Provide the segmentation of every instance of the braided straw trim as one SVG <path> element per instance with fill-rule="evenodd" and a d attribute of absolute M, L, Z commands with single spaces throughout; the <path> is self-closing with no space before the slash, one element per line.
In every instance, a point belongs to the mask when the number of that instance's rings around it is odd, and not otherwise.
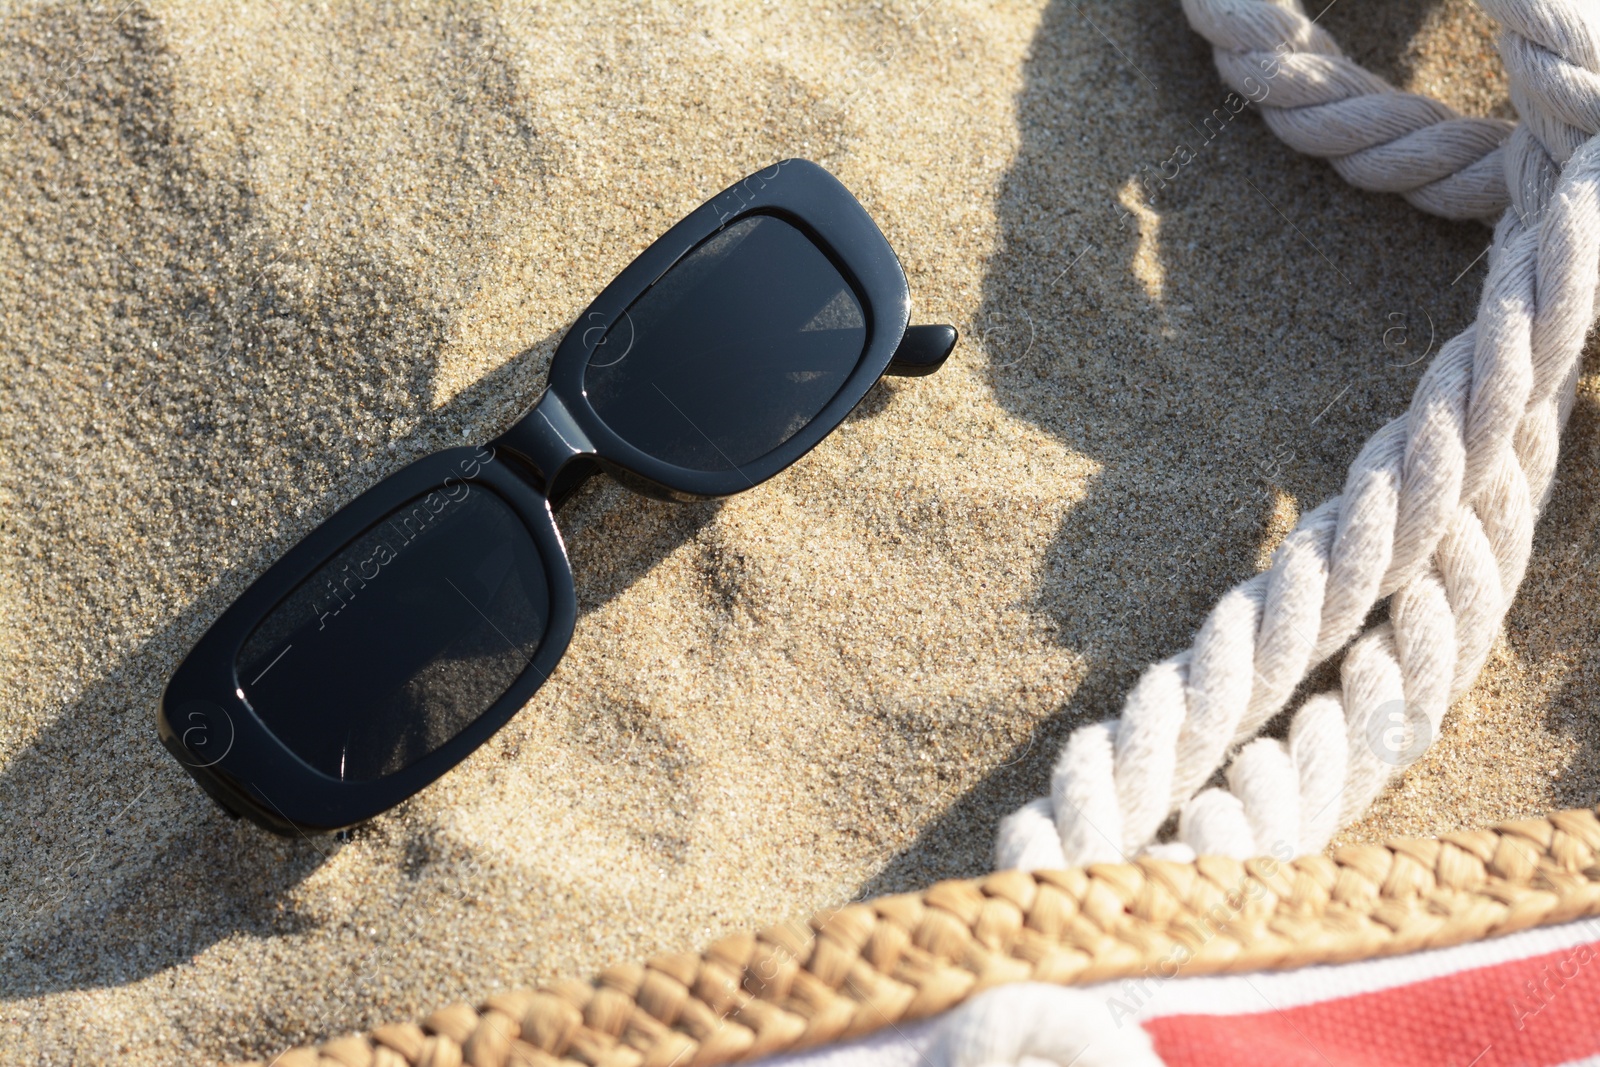
<path fill-rule="evenodd" d="M 459 1002 L 426 1018 L 283 1053 L 274 1067 L 508 1067 L 703 1067 L 865 1035 L 882 1027 L 933 1016 L 996 984 L 1026 981 L 1080 984 L 1155 973 L 1165 977 L 1288 968 L 1408 953 L 1600 914 L 1600 821 L 1594 810 L 1578 809 L 1483 830 L 1351 846 L 1286 862 L 1203 856 L 1188 865 L 1151 858 L 1058 871 L 1008 871 L 822 912 L 810 920 L 723 938 L 704 950 L 609 968 L 592 981 L 563 981 L 537 990 L 495 994 L 477 1009 Z"/>

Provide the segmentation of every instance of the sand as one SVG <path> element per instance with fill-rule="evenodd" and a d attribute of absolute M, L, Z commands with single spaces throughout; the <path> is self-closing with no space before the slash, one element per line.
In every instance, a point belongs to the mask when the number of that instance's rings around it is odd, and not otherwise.
<path fill-rule="evenodd" d="M 1337 490 L 1362 439 L 1405 406 L 1429 352 L 1473 317 L 1488 230 L 1426 218 L 1397 198 L 1363 194 L 1277 143 L 1250 110 L 1205 142 L 1195 132 L 1227 95 L 1174 2 L 611 5 L 175 3 L 11 5 L 0 33 L 0 361 L 0 1061 L 162 1063 L 248 1056 L 678 946 L 847 900 L 984 871 L 998 818 L 1043 789 L 1053 754 L 1072 726 L 1112 714 L 1143 666 L 1183 646 L 1220 593 L 1259 567 L 1298 514 Z M 252 578 L 335 507 L 414 456 L 497 433 L 534 399 L 560 334 L 616 271 L 682 214 L 744 173 L 791 154 L 819 160 L 854 190 L 904 259 L 918 320 L 958 325 L 963 345 L 936 377 L 885 382 L 824 445 L 765 486 L 721 503 L 664 505 L 595 481 L 561 513 L 582 604 L 576 638 L 552 682 L 491 743 L 407 805 L 341 838 L 279 839 L 221 815 L 155 741 L 152 702 L 189 645 Z M 1600 377 L 1585 377 L 1525 587 L 1481 682 L 1453 711 L 1437 744 L 1346 838 L 1436 832 L 1597 801 Z M 1468 4 L 1338 0 L 1321 21 L 1370 67 L 1475 114 L 1510 114 L 1489 26 Z M 1196 156 L 1151 204 L 1137 179 L 1182 144 Z"/>

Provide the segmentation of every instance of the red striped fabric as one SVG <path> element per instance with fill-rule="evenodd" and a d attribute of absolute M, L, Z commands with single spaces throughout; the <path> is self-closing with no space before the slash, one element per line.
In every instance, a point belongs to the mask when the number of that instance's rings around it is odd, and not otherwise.
<path fill-rule="evenodd" d="M 998 987 L 939 1017 L 910 1025 L 891 1026 L 866 1038 L 767 1058 L 758 1067 L 986 1067 L 1014 1063 L 1021 1067 L 1050 1067 L 1039 1055 L 1080 1048 L 1072 1067 L 1120 1065 L 1132 1055 L 1153 1062 L 1138 1037 L 1142 1029 L 1165 1067 L 1576 1067 L 1600 1067 L 1600 920 L 1581 920 L 1445 948 L 1380 959 L 1238 975 L 1194 976 L 1153 967 L 1146 975 L 1070 989 L 1045 986 Z M 989 997 L 1010 999 L 1010 1007 L 974 1026 L 972 1013 Z M 985 1033 L 999 1019 L 1005 1033 Z"/>
<path fill-rule="evenodd" d="M 1280 1008 L 1264 1007 L 1273 980 L 1270 974 L 1253 978 L 1263 989 L 1264 1010 L 1247 1014 L 1175 1014 L 1146 1019 L 1143 1024 L 1168 1067 L 1209 1067 L 1213 1065 L 1304 1067 L 1486 1067 L 1493 1065 L 1552 1067 L 1600 1056 L 1600 939 L 1564 949 L 1359 994 Z"/>

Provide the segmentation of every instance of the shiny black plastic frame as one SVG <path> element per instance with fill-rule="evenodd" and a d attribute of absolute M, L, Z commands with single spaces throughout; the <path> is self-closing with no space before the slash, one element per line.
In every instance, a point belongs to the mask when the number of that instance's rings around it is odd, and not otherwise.
<path fill-rule="evenodd" d="M 785 469 L 835 429 L 883 374 L 920 375 L 937 370 L 954 346 L 957 332 L 949 326 L 908 327 L 909 289 L 902 268 L 886 239 L 848 190 L 820 166 L 792 158 L 748 177 L 703 204 L 652 244 L 613 280 L 569 329 L 553 357 L 547 388 L 532 409 L 488 446 L 451 449 L 417 460 L 361 494 L 305 537 L 249 587 L 204 634 L 174 673 L 157 704 L 157 728 L 162 743 L 221 806 L 277 833 L 325 832 L 358 824 L 416 794 L 470 754 L 524 706 L 554 668 L 570 641 L 577 613 L 573 578 L 553 509 L 598 468 L 645 494 L 668 499 L 710 499 L 748 489 Z M 247 703 L 235 671 L 240 650 L 259 622 L 324 564 L 401 504 L 453 480 L 487 488 L 505 502 L 531 534 L 545 568 L 551 602 L 545 631 L 528 666 L 500 698 L 453 738 L 395 773 L 367 781 L 338 780 L 313 768 L 278 740 Z M 727 224 L 752 214 L 771 214 L 796 227 L 822 250 L 855 292 L 864 314 L 868 337 L 861 358 L 831 400 L 801 429 L 770 452 L 730 470 L 709 471 L 681 468 L 632 446 L 601 420 L 584 395 L 584 373 L 595 346 L 628 307 L 683 257 Z"/>

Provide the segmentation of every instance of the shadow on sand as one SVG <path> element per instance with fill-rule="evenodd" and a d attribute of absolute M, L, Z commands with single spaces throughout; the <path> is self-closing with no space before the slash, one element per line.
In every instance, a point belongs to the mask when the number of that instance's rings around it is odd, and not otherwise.
<path fill-rule="evenodd" d="M 1034 608 L 1090 666 L 1070 700 L 1020 744 L 996 758 L 993 771 L 934 819 L 860 891 L 863 898 L 988 871 L 997 819 L 1047 790 L 1051 765 L 1072 728 L 1115 715 L 1142 668 L 1184 648 L 1220 594 L 1256 571 L 1274 516 L 1295 505 L 1307 509 L 1341 489 L 1348 463 L 1371 432 L 1403 410 L 1432 350 L 1472 320 L 1484 266 L 1466 270 L 1489 240 L 1486 228 L 1425 217 L 1401 199 L 1354 191 L 1321 161 L 1300 157 L 1273 138 L 1251 106 L 1232 107 L 1206 44 L 1169 5 L 1152 0 L 1120 5 L 1064 0 L 1051 4 L 1033 41 L 1017 106 L 1022 144 L 999 193 L 1000 237 L 971 334 L 989 350 L 989 381 L 999 404 L 1102 465 L 1087 497 L 1071 509 L 1045 558 Z M 1432 7 L 1428 0 L 1409 0 L 1385 10 L 1379 31 L 1361 24 L 1372 12 L 1332 7 L 1322 25 L 1365 42 L 1362 59 L 1389 76 L 1406 75 L 1405 48 Z M 1168 182 L 1153 179 L 1181 145 L 1193 153 Z M 1119 101 L 1114 114 L 1096 107 L 1102 98 Z M 1595 414 L 1581 407 L 1574 421 L 1588 424 Z"/>

